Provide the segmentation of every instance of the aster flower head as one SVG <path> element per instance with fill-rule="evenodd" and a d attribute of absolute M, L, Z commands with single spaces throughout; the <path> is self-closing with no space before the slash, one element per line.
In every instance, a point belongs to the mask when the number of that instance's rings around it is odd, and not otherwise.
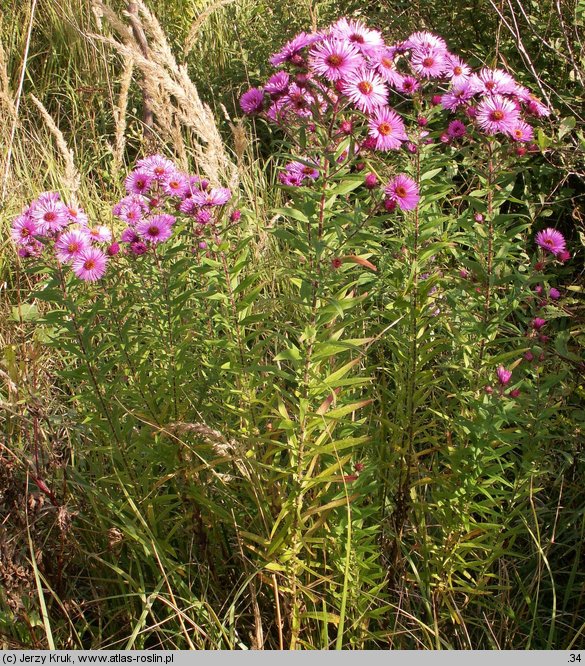
<path fill-rule="evenodd" d="M 308 117 L 312 115 L 311 107 L 315 102 L 314 96 L 310 94 L 305 87 L 299 87 L 297 83 L 292 83 L 287 92 L 278 102 L 283 104 L 278 109 L 280 112 L 285 113 L 290 110 L 295 114 L 302 117 Z"/>
<path fill-rule="evenodd" d="M 420 88 L 420 84 L 416 78 L 412 76 L 404 76 L 401 81 L 397 88 L 400 92 L 406 95 L 412 95 Z"/>
<path fill-rule="evenodd" d="M 265 92 L 272 96 L 280 95 L 286 91 L 290 81 L 290 75 L 284 71 L 280 71 L 270 77 L 264 87 Z"/>
<path fill-rule="evenodd" d="M 398 88 L 403 81 L 403 75 L 397 71 L 394 59 L 395 50 L 389 47 L 382 47 L 373 52 L 369 57 L 370 66 L 374 68 L 379 75 L 393 88 Z"/>
<path fill-rule="evenodd" d="M 61 263 L 70 263 L 84 250 L 90 248 L 90 241 L 87 233 L 79 229 L 72 230 L 63 232 L 56 241 L 55 245 L 57 257 Z"/>
<path fill-rule="evenodd" d="M 471 68 L 458 56 L 448 53 L 446 56 L 446 65 L 445 76 L 451 79 L 452 86 L 465 82 L 471 73 Z"/>
<path fill-rule="evenodd" d="M 431 47 L 412 50 L 411 63 L 412 67 L 417 74 L 425 78 L 437 78 L 443 75 L 448 67 L 445 50 Z"/>
<path fill-rule="evenodd" d="M 172 234 L 172 226 L 176 219 L 172 215 L 164 214 L 160 214 L 143 220 L 137 224 L 136 229 L 137 234 L 145 241 L 148 241 L 154 244 L 162 243 L 170 238 Z"/>
<path fill-rule="evenodd" d="M 537 317 L 533 319 L 532 324 L 532 328 L 538 331 L 542 329 L 546 324 L 546 320 L 542 318 L 538 317 Z"/>
<path fill-rule="evenodd" d="M 388 92 L 385 83 L 379 75 L 369 70 L 363 68 L 351 74 L 346 80 L 343 86 L 343 92 L 357 108 L 366 113 L 371 113 L 379 107 L 385 105 L 388 97 Z"/>
<path fill-rule="evenodd" d="M 88 227 L 84 229 L 85 234 L 91 241 L 96 242 L 110 242 L 112 238 L 112 234 L 110 229 L 103 225 L 99 225 L 91 228 Z"/>
<path fill-rule="evenodd" d="M 213 188 L 200 192 L 195 192 L 192 197 L 193 201 L 200 206 L 220 206 L 226 204 L 231 198 L 231 192 L 229 188 Z"/>
<path fill-rule="evenodd" d="M 142 171 L 153 179 L 159 181 L 163 181 L 177 171 L 175 164 L 169 159 L 159 154 L 155 154 L 142 159 L 137 162 L 137 170 Z"/>
<path fill-rule="evenodd" d="M 556 256 L 558 256 L 566 250 L 566 242 L 562 233 L 552 228 L 547 228 L 536 233 L 535 241 L 537 245 Z"/>
<path fill-rule="evenodd" d="M 269 61 L 274 67 L 287 62 L 297 65 L 304 64 L 304 60 L 300 54 L 303 49 L 323 39 L 323 35 L 316 33 L 309 34 L 302 32 L 284 45 L 281 50 L 270 57 Z"/>
<path fill-rule="evenodd" d="M 137 233 L 135 229 L 131 227 L 128 227 L 122 231 L 121 235 L 120 240 L 125 243 L 131 243 L 141 240 Z"/>
<path fill-rule="evenodd" d="M 398 174 L 386 185 L 385 192 L 387 199 L 396 202 L 397 206 L 404 210 L 412 210 L 416 208 L 420 199 L 419 188 L 415 181 L 405 174 Z"/>
<path fill-rule="evenodd" d="M 38 228 L 36 223 L 33 218 L 23 213 L 14 219 L 11 226 L 11 235 L 15 243 L 20 246 L 25 246 L 29 244 L 34 240 L 34 236 L 38 233 Z"/>
<path fill-rule="evenodd" d="M 199 224 L 204 225 L 210 222 L 212 218 L 212 214 L 208 208 L 204 208 L 198 210 L 195 215 L 195 221 Z"/>
<path fill-rule="evenodd" d="M 314 181 L 319 177 L 320 173 L 318 163 L 308 157 L 306 163 L 298 161 L 293 161 L 286 165 L 285 170 L 292 174 L 298 174 L 302 181 L 307 179 Z"/>
<path fill-rule="evenodd" d="M 72 223 L 76 223 L 82 226 L 87 226 L 88 222 L 88 217 L 87 215 L 80 206 L 70 204 L 66 206 L 69 220 Z"/>
<path fill-rule="evenodd" d="M 488 95 L 498 94 L 499 95 L 513 95 L 516 89 L 517 84 L 513 77 L 503 70 L 497 69 L 482 68 L 477 76 L 474 80 L 478 86 L 478 92 Z"/>
<path fill-rule="evenodd" d="M 302 175 L 298 172 L 292 172 L 284 170 L 280 172 L 278 176 L 281 183 L 286 186 L 294 187 L 298 187 L 302 185 L 303 179 Z"/>
<path fill-rule="evenodd" d="M 35 201 L 32 205 L 34 206 L 36 203 L 43 204 L 50 202 L 56 203 L 61 201 L 61 197 L 59 193 L 55 191 L 45 191 L 40 193 Z"/>
<path fill-rule="evenodd" d="M 394 111 L 387 107 L 381 107 L 375 111 L 368 122 L 369 136 L 375 139 L 376 143 L 375 148 L 382 151 L 399 149 L 403 141 L 408 139 L 404 123 L 401 117 Z"/>
<path fill-rule="evenodd" d="M 105 273 L 107 262 L 107 255 L 98 248 L 92 247 L 87 247 L 79 252 L 73 259 L 72 268 L 75 275 L 82 280 L 91 282 L 99 280 Z"/>
<path fill-rule="evenodd" d="M 134 225 L 142 219 L 144 215 L 145 211 L 139 204 L 135 203 L 131 203 L 126 205 L 122 206 L 117 216 L 128 224 L 130 225 Z"/>
<path fill-rule="evenodd" d="M 183 198 L 189 188 L 188 176 L 180 172 L 176 172 L 169 176 L 162 182 L 164 193 L 169 196 Z"/>
<path fill-rule="evenodd" d="M 499 382 L 501 386 L 505 386 L 509 383 L 512 376 L 512 371 L 506 369 L 502 366 L 499 366 L 496 371 L 496 375 Z"/>
<path fill-rule="evenodd" d="M 125 185 L 126 191 L 130 194 L 137 194 L 142 195 L 148 193 L 152 184 L 153 180 L 152 176 L 142 170 L 134 170 L 125 178 Z"/>
<path fill-rule="evenodd" d="M 451 139 L 455 139 L 463 137 L 467 132 L 465 124 L 461 121 L 456 119 L 450 122 L 448 126 L 447 133 Z"/>
<path fill-rule="evenodd" d="M 530 114 L 537 117 L 548 117 L 551 112 L 549 108 L 532 95 L 531 94 L 529 99 L 526 105 L 526 111 Z"/>
<path fill-rule="evenodd" d="M 350 42 L 344 40 L 328 38 L 322 41 L 313 46 L 310 52 L 310 66 L 313 72 L 322 76 L 331 81 L 335 81 L 346 77 L 364 64 L 363 57 L 357 48 Z"/>
<path fill-rule="evenodd" d="M 459 106 L 464 104 L 472 98 L 475 94 L 473 89 L 469 82 L 464 80 L 457 83 L 453 82 L 452 87 L 444 94 L 440 98 L 440 103 L 446 110 L 455 111 Z"/>
<path fill-rule="evenodd" d="M 418 31 L 410 35 L 407 40 L 403 44 L 403 48 L 408 49 L 419 50 L 427 48 L 431 48 L 447 52 L 447 44 L 441 37 L 427 31 Z"/>
<path fill-rule="evenodd" d="M 248 115 L 258 114 L 263 109 L 264 97 L 264 92 L 262 88 L 258 88 L 252 87 L 243 94 L 240 98 L 240 106 L 243 112 Z"/>
<path fill-rule="evenodd" d="M 130 243 L 130 252 L 136 256 L 144 255 L 148 250 L 148 246 L 142 241 L 138 240 Z"/>
<path fill-rule="evenodd" d="M 510 136 L 514 141 L 519 142 L 529 142 L 533 140 L 534 134 L 533 128 L 528 124 L 524 121 L 518 120 L 514 125 L 510 131 Z"/>
<path fill-rule="evenodd" d="M 518 110 L 512 101 L 498 94 L 492 96 L 486 97 L 478 104 L 476 118 L 479 126 L 488 134 L 494 134 L 498 132 L 509 134 L 520 119 Z"/>
<path fill-rule="evenodd" d="M 43 234 L 47 234 L 60 231 L 70 223 L 68 212 L 66 206 L 58 199 L 51 197 L 46 197 L 41 200 L 40 196 L 35 203 L 31 206 L 30 215 L 37 225 L 38 233 Z"/>
<path fill-rule="evenodd" d="M 549 298 L 553 300 L 556 300 L 560 298 L 561 294 L 559 290 L 553 287 L 549 289 Z"/>
<path fill-rule="evenodd" d="M 350 20 L 343 18 L 337 21 L 331 28 L 331 34 L 339 39 L 347 41 L 352 44 L 364 54 L 370 54 L 378 48 L 384 46 L 384 41 L 380 32 L 369 28 L 362 22 L 358 20 Z"/>

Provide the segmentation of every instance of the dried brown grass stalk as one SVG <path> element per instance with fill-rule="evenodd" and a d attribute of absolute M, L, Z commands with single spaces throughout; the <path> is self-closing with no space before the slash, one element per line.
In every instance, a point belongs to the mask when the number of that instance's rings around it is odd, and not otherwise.
<path fill-rule="evenodd" d="M 68 146 L 62 133 L 41 101 L 31 94 L 31 98 L 33 102 L 38 109 L 50 132 L 54 138 L 58 149 L 63 158 L 65 165 L 65 177 L 64 184 L 71 194 L 73 199 L 80 187 L 80 175 L 75 165 L 73 152 Z"/>
<path fill-rule="evenodd" d="M 134 67 L 134 60 L 130 57 L 124 58 L 124 67 L 120 83 L 120 89 L 117 103 L 113 110 L 115 125 L 115 141 L 113 151 L 114 165 L 116 170 L 120 168 L 123 160 L 125 145 L 126 117 L 129 91 L 132 80 L 132 76 Z"/>
<path fill-rule="evenodd" d="M 148 51 L 145 55 L 133 32 L 109 7 L 99 0 L 95 0 L 100 10 L 118 35 L 120 39 L 94 34 L 90 37 L 108 43 L 125 58 L 132 58 L 143 76 L 144 91 L 148 98 L 155 116 L 155 124 L 160 134 L 171 141 L 179 158 L 187 153 L 187 146 L 192 145 L 198 170 L 214 183 L 224 182 L 235 188 L 238 184 L 238 169 L 229 157 L 223 143 L 211 109 L 201 101 L 196 87 L 189 77 L 186 67 L 178 65 L 162 29 L 154 15 L 147 9 L 142 0 L 137 1 L 138 14 L 133 16 L 133 25 L 138 21 L 147 41 Z M 192 141 L 185 142 L 182 134 L 177 132 L 177 125 L 189 131 Z"/>

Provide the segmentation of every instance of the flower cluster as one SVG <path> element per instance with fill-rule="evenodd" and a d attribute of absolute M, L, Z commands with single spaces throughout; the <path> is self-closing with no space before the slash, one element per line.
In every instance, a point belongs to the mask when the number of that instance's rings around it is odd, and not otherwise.
<path fill-rule="evenodd" d="M 126 196 L 113 207 L 113 215 L 127 224 L 121 235 L 121 242 L 126 243 L 130 254 L 141 255 L 171 238 L 178 214 L 194 222 L 194 234 L 198 237 L 203 236 L 205 227 L 213 228 L 217 219 L 214 211 L 228 203 L 231 198 L 231 191 L 226 188 L 212 188 L 206 179 L 184 173 L 169 159 L 157 154 L 139 160 L 135 168 L 125 179 Z M 204 242 L 200 241 L 201 246 L 205 246 Z"/>
<path fill-rule="evenodd" d="M 126 244 L 128 253 L 135 256 L 144 254 L 171 238 L 174 224 L 179 216 L 194 222 L 193 233 L 198 239 L 198 248 L 208 247 L 203 238 L 206 228 L 215 239 L 218 235 L 217 225 L 219 213 L 232 197 L 228 188 L 214 188 L 203 178 L 181 172 L 172 161 L 161 155 L 152 155 L 139 161 L 136 167 L 125 179 L 126 195 L 113 208 L 113 215 L 126 224 L 120 235 L 120 242 Z M 120 245 L 112 240 L 112 231 L 105 225 L 90 226 L 87 215 L 77 206 L 65 203 L 57 192 L 44 192 L 12 222 L 12 236 L 21 257 L 39 257 L 51 246 L 59 263 L 70 265 L 75 275 L 85 281 L 95 281 L 104 276 L 109 258 L 119 253 Z M 239 216 L 239 211 L 232 211 L 231 219 L 235 221 Z"/>
<path fill-rule="evenodd" d="M 18 248 L 18 254 L 22 257 L 39 257 L 46 251 L 53 250 L 60 264 L 70 265 L 75 275 L 84 281 L 94 281 L 100 279 L 105 273 L 108 257 L 118 253 L 117 243 L 112 243 L 112 234 L 109 228 L 102 225 L 90 226 L 87 215 L 78 205 L 65 203 L 57 192 L 43 192 L 18 216 L 12 222 L 11 235 Z"/>
<path fill-rule="evenodd" d="M 429 32 L 415 32 L 402 42 L 388 45 L 378 30 L 371 29 L 360 21 L 343 18 L 326 28 L 312 34 L 300 33 L 269 59 L 271 64 L 282 69 L 270 77 L 264 86 L 250 89 L 241 96 L 240 105 L 245 114 L 264 114 L 268 119 L 285 127 L 318 119 L 329 109 L 335 111 L 340 134 L 353 133 L 358 139 L 359 129 L 363 130 L 360 142 L 369 139 L 367 147 L 380 151 L 397 150 L 409 140 L 404 120 L 394 107 L 415 96 L 460 117 L 450 120 L 441 139 L 448 141 L 460 139 L 469 132 L 466 122 L 485 134 L 501 134 L 515 142 L 531 142 L 534 132 L 527 118 L 548 116 L 551 111 L 504 70 L 485 67 L 476 72 L 458 56 L 451 53 L 442 38 Z"/>

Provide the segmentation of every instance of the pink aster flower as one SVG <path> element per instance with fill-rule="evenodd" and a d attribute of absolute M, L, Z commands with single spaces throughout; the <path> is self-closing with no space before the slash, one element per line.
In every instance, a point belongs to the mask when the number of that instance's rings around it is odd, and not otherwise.
<path fill-rule="evenodd" d="M 360 69 L 349 76 L 344 83 L 343 88 L 344 93 L 357 108 L 366 113 L 371 113 L 377 108 L 386 104 L 388 93 L 385 83 L 380 76 L 373 72 L 365 69 Z"/>
<path fill-rule="evenodd" d="M 130 225 L 134 225 L 140 221 L 143 217 L 145 212 L 143 208 L 136 203 L 131 203 L 122 207 L 117 216 L 128 224 Z"/>
<path fill-rule="evenodd" d="M 498 132 L 509 134 L 520 119 L 518 110 L 512 101 L 503 97 L 497 93 L 492 96 L 484 98 L 478 105 L 476 118 L 479 126 L 488 134 L 494 134 Z"/>
<path fill-rule="evenodd" d="M 310 65 L 313 71 L 331 81 L 335 81 L 339 79 L 344 78 L 362 66 L 364 62 L 363 57 L 357 48 L 350 42 L 337 39 L 327 39 L 315 45 L 314 45 L 310 52 Z"/>
<path fill-rule="evenodd" d="M 297 115 L 303 117 L 308 117 L 312 115 L 311 108 L 315 101 L 314 97 L 309 93 L 305 87 L 300 87 L 295 82 L 289 86 L 287 93 L 277 102 L 282 102 L 282 105 L 279 110 L 286 111 L 281 107 L 286 106 L 286 110 L 292 111 Z"/>
<path fill-rule="evenodd" d="M 168 240 L 172 234 L 172 226 L 175 220 L 172 215 L 164 214 L 160 214 L 144 220 L 138 223 L 136 227 L 136 231 L 141 238 L 152 243 L 157 244 Z"/>
<path fill-rule="evenodd" d="M 546 324 L 546 320 L 542 318 L 538 317 L 537 317 L 533 319 L 532 324 L 532 328 L 538 331 L 542 329 Z"/>
<path fill-rule="evenodd" d="M 477 76 L 474 80 L 478 82 L 479 92 L 490 95 L 497 94 L 499 95 L 514 94 L 517 85 L 513 77 L 503 70 L 497 69 L 482 68 Z"/>
<path fill-rule="evenodd" d="M 416 73 L 425 78 L 438 78 L 444 73 L 447 67 L 446 53 L 444 49 L 439 49 L 431 47 L 414 50 L 411 57 L 411 65 Z"/>
<path fill-rule="evenodd" d="M 136 232 L 135 228 L 129 227 L 122 231 L 121 235 L 120 240 L 125 243 L 132 243 L 140 240 L 140 238 Z"/>
<path fill-rule="evenodd" d="M 506 370 L 503 366 L 499 366 L 496 371 L 497 378 L 501 386 L 506 386 L 509 382 L 512 376 L 512 371 Z"/>
<path fill-rule="evenodd" d="M 84 250 L 90 248 L 90 241 L 86 232 L 78 229 L 66 231 L 60 235 L 55 244 L 57 256 L 60 262 L 64 263 L 68 263 L 72 261 Z"/>
<path fill-rule="evenodd" d="M 314 181 L 320 176 L 319 166 L 315 160 L 308 159 L 306 163 L 295 161 L 290 163 L 285 167 L 288 172 L 292 174 L 295 173 L 299 174 L 302 180 L 308 179 Z"/>
<path fill-rule="evenodd" d="M 447 54 L 446 58 L 447 66 L 445 72 L 445 76 L 451 79 L 451 85 L 457 85 L 466 81 L 471 72 L 471 68 L 458 56 L 451 54 Z"/>
<path fill-rule="evenodd" d="M 304 64 L 304 60 L 300 54 L 303 49 L 322 39 L 323 35 L 317 33 L 309 34 L 302 32 L 284 46 L 281 50 L 270 57 L 269 61 L 273 66 L 277 66 L 286 62 L 289 62 L 295 65 L 299 65 Z"/>
<path fill-rule="evenodd" d="M 38 232 L 37 224 L 35 222 L 30 216 L 23 214 L 14 219 L 11 226 L 11 236 L 16 244 L 22 246 L 27 245 L 33 241 L 35 236 Z"/>
<path fill-rule="evenodd" d="M 167 158 L 159 154 L 155 154 L 142 159 L 137 162 L 137 170 L 142 171 L 155 180 L 160 181 L 164 180 L 177 171 L 175 164 Z"/>
<path fill-rule="evenodd" d="M 405 174 L 397 174 L 387 185 L 385 189 L 385 193 L 388 199 L 395 202 L 402 210 L 412 210 L 416 208 L 420 199 L 419 188 L 415 181 Z"/>
<path fill-rule="evenodd" d="M 40 197 L 31 208 L 30 214 L 37 226 L 39 234 L 47 234 L 60 231 L 69 224 L 69 218 L 66 206 L 59 200 L 52 198 L 46 198 L 41 201 Z"/>
<path fill-rule="evenodd" d="M 50 202 L 56 203 L 61 201 L 61 197 L 59 193 L 55 191 L 46 191 L 39 194 L 35 202 L 34 203 L 44 204 Z"/>
<path fill-rule="evenodd" d="M 456 83 L 454 82 L 451 88 L 444 94 L 440 98 L 440 103 L 446 110 L 455 111 L 459 106 L 464 104 L 474 96 L 474 90 L 467 80 Z"/>
<path fill-rule="evenodd" d="M 372 53 L 369 58 L 370 64 L 384 80 L 393 88 L 398 88 L 402 83 L 403 75 L 397 71 L 394 59 L 394 50 L 389 47 L 383 47 Z"/>
<path fill-rule="evenodd" d="M 110 242 L 112 238 L 112 234 L 110 229 L 103 225 L 99 225 L 93 228 L 89 228 L 84 229 L 86 235 L 91 241 L 96 242 Z"/>
<path fill-rule="evenodd" d="M 188 177 L 184 174 L 180 172 L 175 172 L 163 181 L 163 190 L 168 196 L 183 198 L 187 192 L 189 186 Z"/>
<path fill-rule="evenodd" d="M 130 194 L 140 194 L 140 195 L 148 193 L 152 183 L 153 179 L 151 176 L 144 171 L 138 170 L 130 172 L 125 180 L 125 185 L 126 191 Z"/>
<path fill-rule="evenodd" d="M 248 115 L 252 115 L 262 111 L 264 99 L 264 93 L 262 89 L 252 87 L 240 97 L 240 106 L 243 112 Z"/>
<path fill-rule="evenodd" d="M 229 188 L 212 188 L 202 192 L 195 192 L 192 197 L 193 201 L 200 206 L 220 206 L 226 204 L 231 198 L 231 192 Z"/>
<path fill-rule="evenodd" d="M 375 111 L 368 123 L 369 131 L 369 136 L 373 137 L 376 141 L 376 149 L 384 151 L 391 150 L 396 150 L 400 148 L 403 141 L 408 139 L 402 118 L 394 111 L 385 106 Z"/>
<path fill-rule="evenodd" d="M 559 290 L 553 287 L 549 289 L 549 298 L 553 300 L 556 300 L 560 298 L 561 294 Z"/>
<path fill-rule="evenodd" d="M 562 234 L 558 231 L 552 228 L 547 228 L 536 233 L 535 241 L 540 247 L 556 256 L 564 252 L 566 248 L 566 242 Z"/>
<path fill-rule="evenodd" d="M 549 108 L 532 95 L 531 95 L 526 105 L 526 109 L 528 113 L 534 116 L 539 117 L 545 117 L 549 116 L 551 112 Z"/>
<path fill-rule="evenodd" d="M 211 221 L 212 217 L 211 212 L 207 209 L 199 209 L 195 215 L 195 221 L 199 224 L 203 225 L 207 224 Z"/>
<path fill-rule="evenodd" d="M 533 128 L 525 122 L 520 120 L 515 123 L 510 132 L 510 135 L 513 140 L 519 142 L 531 142 L 534 136 Z"/>
<path fill-rule="evenodd" d="M 410 35 L 403 45 L 407 49 L 416 49 L 433 48 L 439 50 L 447 51 L 447 43 L 440 37 L 427 31 L 419 31 Z"/>
<path fill-rule="evenodd" d="M 272 96 L 278 96 L 285 92 L 289 84 L 290 76 L 287 72 L 280 71 L 270 77 L 264 87 L 264 91 Z"/>
<path fill-rule="evenodd" d="M 298 172 L 290 172 L 285 170 L 278 174 L 279 180 L 283 185 L 293 187 L 301 187 L 303 180 L 302 174 Z"/>
<path fill-rule="evenodd" d="M 148 250 L 148 246 L 142 241 L 137 241 L 130 243 L 130 252 L 136 256 L 144 255 Z"/>
<path fill-rule="evenodd" d="M 452 139 L 460 138 L 464 136 L 467 132 L 465 124 L 459 120 L 454 120 L 448 124 L 447 135 Z"/>
<path fill-rule="evenodd" d="M 413 95 L 420 87 L 420 85 L 416 78 L 412 76 L 404 76 L 397 88 L 400 92 L 406 95 Z"/>
<path fill-rule="evenodd" d="M 348 41 L 358 48 L 361 52 L 367 55 L 378 48 L 384 46 L 384 41 L 380 32 L 366 27 L 365 24 L 358 20 L 350 20 L 343 18 L 337 21 L 331 28 L 331 34 L 339 39 Z"/>
<path fill-rule="evenodd" d="M 82 226 L 87 226 L 88 222 L 88 217 L 81 207 L 74 205 L 67 205 L 66 207 L 69 220 L 73 223 L 76 223 Z"/>
<path fill-rule="evenodd" d="M 77 277 L 85 281 L 97 281 L 104 275 L 107 263 L 107 255 L 99 249 L 94 247 L 89 247 L 82 250 L 74 257 L 72 265 L 72 270 Z"/>

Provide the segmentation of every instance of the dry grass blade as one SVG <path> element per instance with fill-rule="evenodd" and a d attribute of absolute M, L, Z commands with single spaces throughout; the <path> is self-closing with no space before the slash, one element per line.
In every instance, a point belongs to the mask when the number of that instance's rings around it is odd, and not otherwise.
<path fill-rule="evenodd" d="M 45 107 L 32 93 L 30 97 L 39 110 L 48 128 L 55 140 L 58 148 L 65 162 L 65 185 L 73 197 L 79 189 L 80 183 L 80 175 L 75 165 L 73 152 L 68 146 L 62 133 Z"/>
<path fill-rule="evenodd" d="M 98 0 L 98 5 L 104 16 L 119 35 L 120 40 L 95 34 L 89 36 L 95 39 L 105 42 L 115 49 L 125 58 L 132 58 L 143 76 L 143 87 L 155 116 L 155 122 L 160 135 L 171 141 L 179 158 L 188 153 L 186 146 L 192 144 L 198 169 L 214 184 L 226 182 L 233 188 L 238 186 L 238 174 L 237 167 L 228 156 L 211 109 L 201 101 L 196 87 L 189 77 L 186 67 L 178 65 L 158 20 L 147 8 L 141 0 L 137 2 L 138 14 L 132 17 L 133 24 L 138 23 L 148 42 L 147 56 L 132 32 L 119 17 L 109 7 Z M 185 141 L 181 133 L 176 131 L 178 126 L 189 131 L 191 142 Z"/>

